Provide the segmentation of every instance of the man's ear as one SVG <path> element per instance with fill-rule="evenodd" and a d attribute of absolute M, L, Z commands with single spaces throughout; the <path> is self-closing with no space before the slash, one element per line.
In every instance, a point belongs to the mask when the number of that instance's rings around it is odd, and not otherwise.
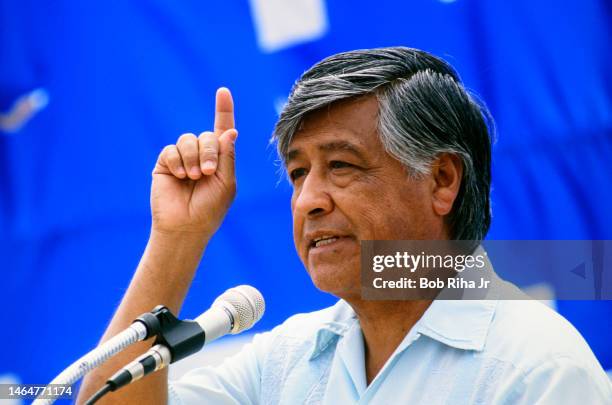
<path fill-rule="evenodd" d="M 431 168 L 431 177 L 433 181 L 432 198 L 432 207 L 435 213 L 440 216 L 448 215 L 451 211 L 455 200 L 458 194 L 462 180 L 463 170 L 463 166 L 462 161 L 458 155 L 449 153 L 441 153 L 433 162 Z"/>

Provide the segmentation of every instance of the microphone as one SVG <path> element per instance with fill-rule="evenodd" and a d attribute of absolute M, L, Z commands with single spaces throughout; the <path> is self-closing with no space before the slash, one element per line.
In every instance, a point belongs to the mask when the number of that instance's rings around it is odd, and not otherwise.
<path fill-rule="evenodd" d="M 260 320 L 265 310 L 265 303 L 262 295 L 256 288 L 246 285 L 242 285 L 227 290 L 214 301 L 211 308 L 192 321 L 179 321 L 170 314 L 173 320 L 165 322 L 161 318 L 161 333 L 155 345 L 145 353 L 124 367 L 107 380 L 106 385 L 93 396 L 86 404 L 92 404 L 109 391 L 114 391 L 151 373 L 166 367 L 170 364 L 197 352 L 205 345 L 227 334 L 238 334 L 252 327 L 256 322 Z"/>

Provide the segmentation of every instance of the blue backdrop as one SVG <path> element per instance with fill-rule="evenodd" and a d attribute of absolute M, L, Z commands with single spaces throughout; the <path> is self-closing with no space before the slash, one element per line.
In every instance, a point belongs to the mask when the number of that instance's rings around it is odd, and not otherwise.
<path fill-rule="evenodd" d="M 335 299 L 315 290 L 297 258 L 291 240 L 290 187 L 279 175 L 275 149 L 267 144 L 279 109 L 295 79 L 314 62 L 333 53 L 356 48 L 401 45 L 425 49 L 443 57 L 457 68 L 467 85 L 487 102 L 497 122 L 498 140 L 494 148 L 493 223 L 489 239 L 612 239 L 612 181 L 609 160 L 612 155 L 612 55 L 610 51 L 612 5 L 604 0 L 559 1 L 381 0 L 374 2 L 307 0 L 105 2 L 0 0 L 0 108 L 5 129 L 0 133 L 0 302 L 4 311 L 0 325 L 0 374 L 14 373 L 25 383 L 44 383 L 96 344 L 126 288 L 147 241 L 150 223 L 149 204 L 150 173 L 160 150 L 184 132 L 199 132 L 212 127 L 215 89 L 223 85 L 233 90 L 239 136 L 237 147 L 238 196 L 223 225 L 210 244 L 181 315 L 196 316 L 224 289 L 245 282 L 261 289 L 269 307 L 258 329 L 272 328 L 292 313 L 322 308 Z M 557 308 L 581 330 L 605 368 L 612 368 L 612 306 L 610 302 L 560 302 Z M 15 101 L 34 90 L 49 103 L 18 128 L 9 122 Z"/>

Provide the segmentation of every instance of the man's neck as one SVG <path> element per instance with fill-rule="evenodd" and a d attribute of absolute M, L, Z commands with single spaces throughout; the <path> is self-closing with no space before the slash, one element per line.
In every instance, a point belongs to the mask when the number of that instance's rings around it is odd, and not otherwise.
<path fill-rule="evenodd" d="M 377 375 L 410 330 L 416 323 L 427 309 L 432 301 L 371 301 L 351 300 L 350 304 L 358 316 L 364 339 L 366 376 L 368 386 Z"/>

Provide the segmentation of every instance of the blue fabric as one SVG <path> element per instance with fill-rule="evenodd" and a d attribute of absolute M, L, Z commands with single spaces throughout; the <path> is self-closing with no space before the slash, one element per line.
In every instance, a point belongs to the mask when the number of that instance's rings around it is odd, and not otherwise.
<path fill-rule="evenodd" d="M 334 306 L 321 311 L 294 316 L 272 331 L 256 336 L 253 342 L 219 366 L 197 368 L 170 384 L 168 396 L 170 405 L 221 404 L 384 404 L 405 403 L 435 405 L 442 404 L 570 404 L 578 403 L 607 404 L 612 397 L 612 384 L 586 344 L 573 327 L 547 307 L 536 301 L 438 301 L 433 303 L 408 333 L 372 381 L 367 384 L 363 335 L 356 315 L 346 302 L 340 301 Z"/>
<path fill-rule="evenodd" d="M 6 112 L 18 96 L 40 87 L 49 93 L 49 105 L 15 134 L 0 134 L 0 301 L 5 310 L 0 341 L 5 348 L 0 355 L 0 373 L 14 373 L 24 382 L 43 383 L 96 344 L 121 297 L 144 248 L 150 224 L 148 200 L 151 171 L 159 151 L 185 131 L 198 132 L 212 127 L 214 90 L 224 84 L 232 89 L 237 105 L 239 193 L 224 224 L 211 243 L 184 307 L 183 316 L 197 316 L 223 289 L 247 282 L 262 290 L 269 308 L 258 328 L 267 330 L 297 312 L 306 312 L 332 304 L 334 298 L 316 291 L 294 252 L 291 239 L 290 187 L 279 178 L 274 149 L 267 144 L 277 115 L 275 106 L 285 98 L 294 80 L 313 62 L 341 50 L 399 44 L 421 48 L 446 58 L 459 70 L 465 82 L 488 103 L 497 122 L 499 140 L 494 148 L 492 239 L 612 239 L 612 219 L 608 208 L 612 193 L 608 159 L 612 152 L 610 4 L 594 0 L 567 2 L 539 1 L 382 1 L 357 3 L 348 0 L 325 2 L 328 29 L 321 38 L 266 54 L 258 46 L 251 10 L 244 1 L 208 2 L 80 2 L 65 0 L 47 3 L 27 0 L 0 2 L 0 111 Z M 580 329 L 605 367 L 612 368 L 609 321 L 612 311 L 610 302 L 564 303 L 560 307 Z"/>

